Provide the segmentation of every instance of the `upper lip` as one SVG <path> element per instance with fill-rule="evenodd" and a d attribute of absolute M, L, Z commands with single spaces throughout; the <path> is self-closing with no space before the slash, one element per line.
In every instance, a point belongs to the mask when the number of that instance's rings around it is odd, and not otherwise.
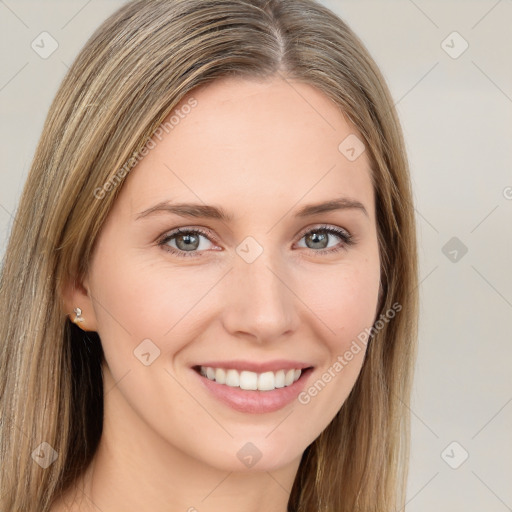
<path fill-rule="evenodd" d="M 257 373 L 262 373 L 270 371 L 276 372 L 280 370 L 301 369 L 301 370 L 312 367 L 310 364 L 297 361 L 285 360 L 276 360 L 264 362 L 260 362 L 240 360 L 232 360 L 228 361 L 209 361 L 193 366 L 198 369 L 200 366 L 207 367 L 229 369 L 234 369 L 238 371 L 251 371 Z"/>

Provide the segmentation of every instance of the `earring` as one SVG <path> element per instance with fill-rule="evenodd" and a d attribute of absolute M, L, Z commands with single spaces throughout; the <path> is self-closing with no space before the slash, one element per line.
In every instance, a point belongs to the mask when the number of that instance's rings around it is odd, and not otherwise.
<path fill-rule="evenodd" d="M 82 310 L 78 307 L 74 309 L 75 317 L 75 318 L 71 320 L 77 325 L 84 322 L 84 318 L 82 316 Z"/>

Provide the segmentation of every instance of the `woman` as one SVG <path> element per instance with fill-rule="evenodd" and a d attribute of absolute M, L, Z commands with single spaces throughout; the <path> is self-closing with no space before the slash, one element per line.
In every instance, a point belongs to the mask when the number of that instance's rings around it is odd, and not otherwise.
<path fill-rule="evenodd" d="M 407 161 L 399 123 L 384 79 L 357 36 L 333 13 L 311 0 L 136 0 L 117 11 L 94 34 L 76 59 L 52 104 L 16 216 L 1 274 L 0 325 L 1 339 L 1 509 L 8 511 L 164 510 L 389 511 L 403 507 L 408 451 L 408 404 L 415 351 L 417 303 L 416 237 Z"/>

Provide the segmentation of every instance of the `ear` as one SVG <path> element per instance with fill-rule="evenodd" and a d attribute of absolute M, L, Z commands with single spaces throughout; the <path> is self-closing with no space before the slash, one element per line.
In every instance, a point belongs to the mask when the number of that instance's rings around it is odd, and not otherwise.
<path fill-rule="evenodd" d="M 67 280 L 62 288 L 62 298 L 65 311 L 72 322 L 78 317 L 74 310 L 78 307 L 81 311 L 80 319 L 82 318 L 81 322 L 75 321 L 74 323 L 84 331 L 97 331 L 97 321 L 89 289 L 88 280 L 86 277 L 82 282 L 77 281 L 74 277 Z"/>

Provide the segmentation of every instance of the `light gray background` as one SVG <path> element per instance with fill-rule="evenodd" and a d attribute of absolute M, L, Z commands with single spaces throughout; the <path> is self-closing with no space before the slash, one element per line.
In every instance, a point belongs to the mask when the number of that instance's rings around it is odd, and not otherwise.
<path fill-rule="evenodd" d="M 504 512 L 512 509 L 512 339 L 509 328 L 512 315 L 512 157 L 512 0 L 446 1 L 409 0 L 379 1 L 327 0 L 322 1 L 345 19 L 366 44 L 388 81 L 403 123 L 412 171 L 420 239 L 421 297 L 420 346 L 412 408 L 413 442 L 407 508 L 408 512 L 454 511 Z M 0 71 L 1 150 L 0 197 L 0 257 L 2 256 L 17 204 L 49 105 L 65 72 L 90 34 L 108 15 L 125 2 L 118 0 L 78 0 L 54 1 L 0 0 L 0 29 L 2 64 Z M 48 59 L 42 59 L 30 46 L 42 31 L 48 31 L 60 46 Z M 464 53 L 453 59 L 464 47 L 464 40 L 470 45 Z M 453 236 L 456 245 L 442 249 Z"/>

